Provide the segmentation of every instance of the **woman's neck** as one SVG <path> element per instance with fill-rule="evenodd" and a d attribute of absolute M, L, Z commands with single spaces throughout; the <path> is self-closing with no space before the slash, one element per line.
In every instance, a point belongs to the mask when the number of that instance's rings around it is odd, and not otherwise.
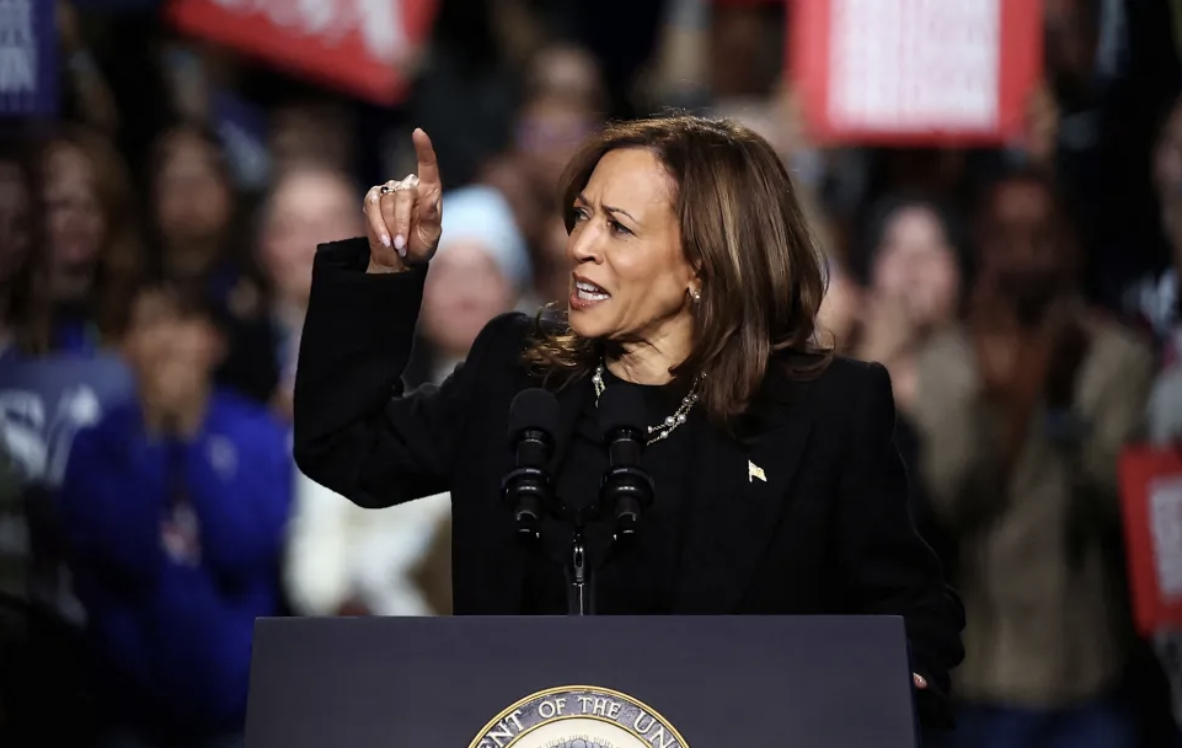
<path fill-rule="evenodd" d="M 674 330 L 645 342 L 629 343 L 622 345 L 616 356 L 609 356 L 605 364 L 611 373 L 624 381 L 645 385 L 667 385 L 673 378 L 671 370 L 687 359 L 691 349 L 691 330 L 687 328 Z"/>

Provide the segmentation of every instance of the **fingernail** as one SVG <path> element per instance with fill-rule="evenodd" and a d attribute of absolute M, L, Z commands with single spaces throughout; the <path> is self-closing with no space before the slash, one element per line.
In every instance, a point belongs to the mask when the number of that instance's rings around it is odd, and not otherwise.
<path fill-rule="evenodd" d="M 380 239 L 381 243 L 387 248 L 391 246 L 391 244 L 389 236 L 385 234 L 381 234 Z"/>
<path fill-rule="evenodd" d="M 405 238 L 400 234 L 395 236 L 394 241 L 394 248 L 401 251 L 405 245 Z"/>

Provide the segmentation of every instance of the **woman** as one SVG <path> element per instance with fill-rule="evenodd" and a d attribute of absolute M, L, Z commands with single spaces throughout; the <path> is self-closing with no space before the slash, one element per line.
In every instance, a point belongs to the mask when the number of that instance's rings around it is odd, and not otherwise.
<path fill-rule="evenodd" d="M 527 556 L 515 539 L 515 522 L 498 497 L 501 478 L 512 465 L 504 437 L 510 401 L 522 389 L 544 385 L 558 393 L 564 434 L 555 482 L 568 502 L 588 501 L 607 464 L 595 415 L 598 390 L 633 387 L 644 400 L 659 434 L 644 456 L 659 489 L 636 548 L 602 570 L 598 591 L 601 612 L 643 614 L 898 614 L 906 617 L 917 684 L 929 691 L 920 709 L 940 706 L 951 668 L 961 660 L 961 607 L 943 584 L 937 559 L 917 535 L 908 516 L 906 475 L 891 439 L 894 417 L 889 377 L 880 366 L 832 358 L 811 344 L 825 280 L 784 165 L 766 141 L 733 124 L 681 116 L 616 125 L 590 141 L 569 166 L 562 193 L 572 274 L 567 322 L 557 327 L 510 313 L 486 326 L 461 369 L 441 385 L 404 394 L 398 378 L 409 356 L 428 263 L 441 237 L 442 194 L 433 150 L 425 132 L 414 132 L 420 173 L 366 194 L 369 240 L 325 245 L 318 254 L 295 388 L 295 455 L 304 473 L 364 506 L 382 507 L 450 489 L 453 499 L 454 608 L 458 614 L 559 614 L 566 609 L 561 571 Z M 610 535 L 610 527 L 593 526 L 592 535 Z"/>
<path fill-rule="evenodd" d="M 50 292 L 54 305 L 52 350 L 88 354 L 117 342 L 127 311 L 130 297 L 141 271 L 142 257 L 135 215 L 131 179 L 121 157 L 104 137 L 83 127 L 65 126 L 49 140 L 41 156 L 42 184 L 47 220 L 47 245 L 50 269 Z"/>

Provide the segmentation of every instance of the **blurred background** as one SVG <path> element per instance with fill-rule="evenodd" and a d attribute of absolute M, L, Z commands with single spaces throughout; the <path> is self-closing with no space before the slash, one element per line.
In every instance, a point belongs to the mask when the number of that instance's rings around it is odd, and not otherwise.
<path fill-rule="evenodd" d="M 240 746 L 252 620 L 269 615 L 447 615 L 450 611 L 450 526 L 446 494 L 388 510 L 361 510 L 301 476 L 288 456 L 292 379 L 316 244 L 362 234 L 360 200 L 367 187 L 415 170 L 409 132 L 421 126 L 433 137 L 448 194 L 444 240 L 429 277 L 408 385 L 439 381 L 462 360 L 480 328 L 496 314 L 565 299 L 569 280 L 554 186 L 570 153 L 607 121 L 675 109 L 735 118 L 769 138 L 792 173 L 831 273 L 822 333 L 842 354 L 885 363 L 896 387 L 899 447 L 912 473 L 914 518 L 966 602 L 966 661 L 956 674 L 959 729 L 940 743 L 984 748 L 1182 746 L 1182 638 L 1182 325 L 1178 271 L 1182 268 L 1182 0 L 0 0 L 0 746 Z"/>

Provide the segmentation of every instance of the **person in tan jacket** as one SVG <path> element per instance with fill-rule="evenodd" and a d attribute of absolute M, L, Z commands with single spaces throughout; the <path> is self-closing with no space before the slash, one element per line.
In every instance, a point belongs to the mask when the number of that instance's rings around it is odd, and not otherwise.
<path fill-rule="evenodd" d="M 1123 329 L 1091 312 L 1078 295 L 1076 250 L 1051 185 L 1033 173 L 1012 173 L 997 182 L 987 196 L 981 222 L 977 285 L 966 324 L 935 337 L 921 354 L 914 417 L 922 442 L 921 472 L 937 512 L 958 541 L 959 588 L 966 608 L 965 661 L 958 674 L 957 692 L 963 701 L 957 743 L 966 746 L 1118 748 L 1137 744 L 1135 722 L 1112 696 L 1122 674 L 1130 640 L 1122 578 L 1116 472 L 1118 450 L 1139 433 L 1155 365 L 1150 349 Z"/>

